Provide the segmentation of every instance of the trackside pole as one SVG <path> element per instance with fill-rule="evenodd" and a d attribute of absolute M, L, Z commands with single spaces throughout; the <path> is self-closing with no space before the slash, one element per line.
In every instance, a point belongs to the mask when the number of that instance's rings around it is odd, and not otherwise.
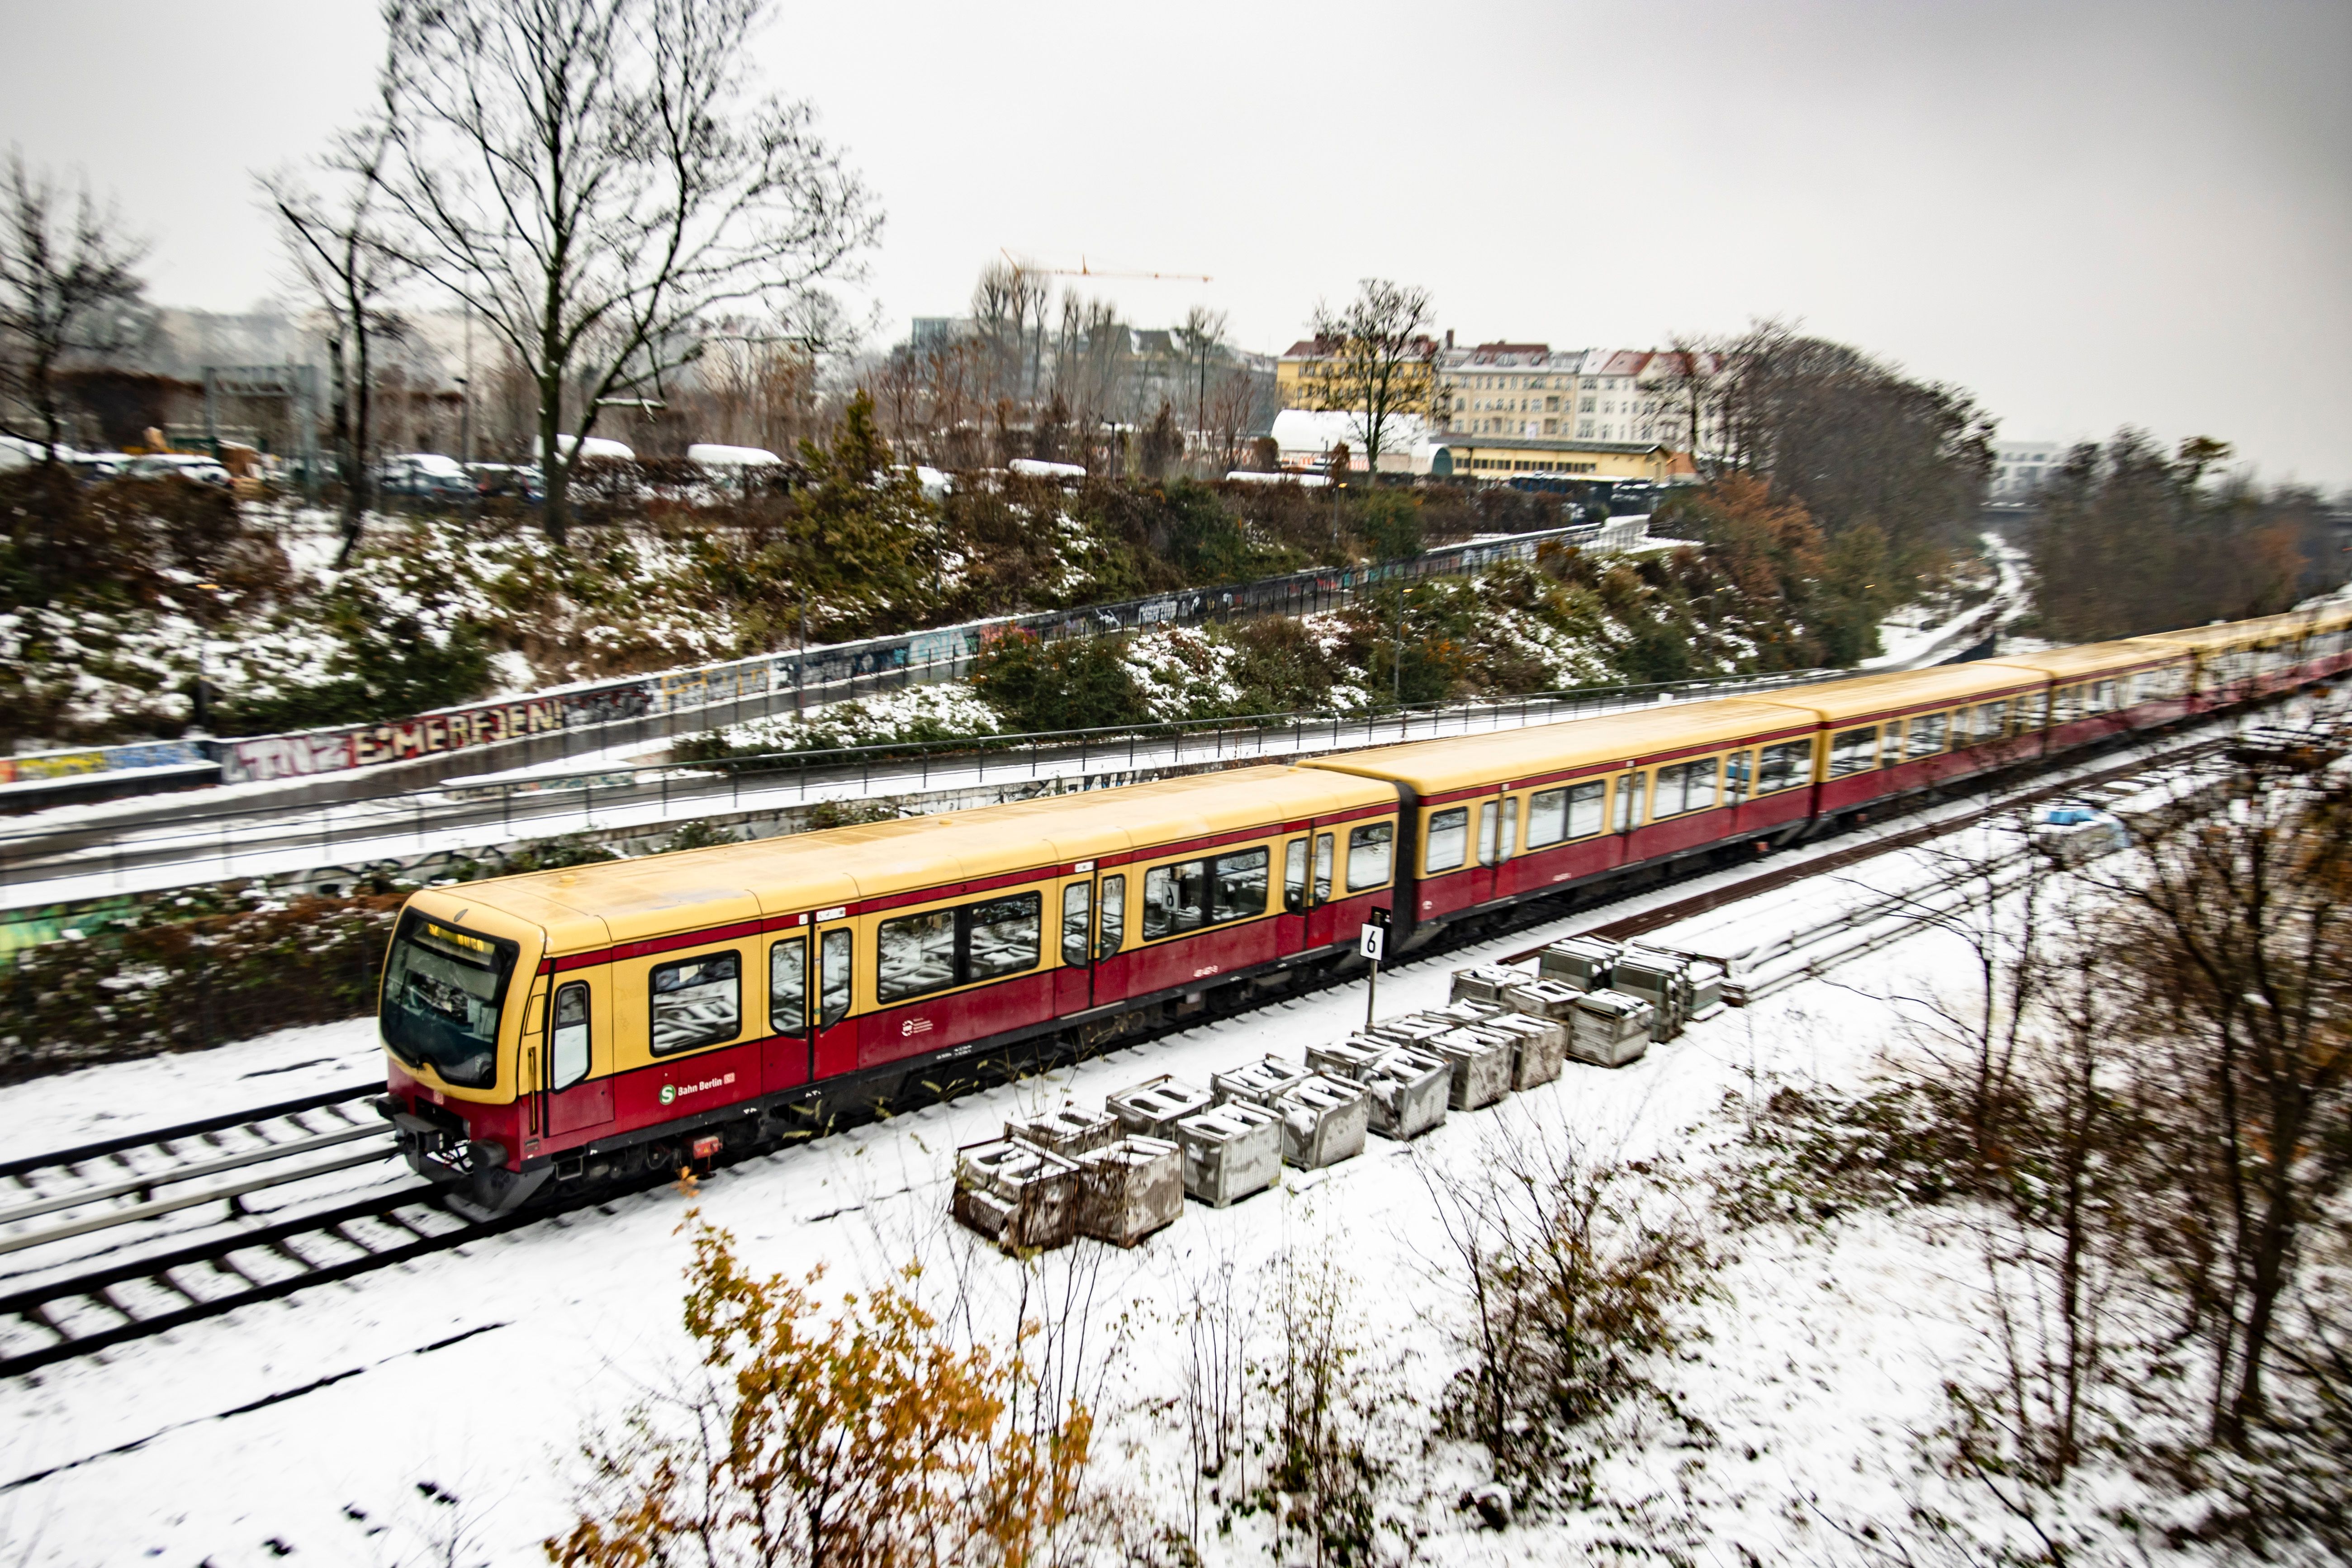
<path fill-rule="evenodd" d="M 1378 975 L 1384 952 L 1384 941 L 1391 912 L 1385 910 L 1373 910 L 1360 932 L 1360 952 L 1369 960 L 1366 1028 L 1369 1033 L 1375 1021 Z"/>

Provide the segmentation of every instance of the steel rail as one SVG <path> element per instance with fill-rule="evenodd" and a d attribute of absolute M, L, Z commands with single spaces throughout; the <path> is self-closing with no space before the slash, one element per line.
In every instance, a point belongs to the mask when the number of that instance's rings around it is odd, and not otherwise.
<path fill-rule="evenodd" d="M 128 1195 L 150 1194 L 158 1188 L 340 1145 L 367 1137 L 390 1137 L 389 1126 L 362 1124 L 284 1144 L 275 1144 L 75 1193 L 61 1194 L 0 1212 L 1 1226 Z M 142 1212 L 164 1212 L 160 1208 L 122 1210 L 124 1219 L 137 1217 Z M 18 1244 L 0 1242 L 0 1252 L 14 1250 Z M 224 1193 L 207 1193 L 205 1196 L 230 1195 Z"/>
<path fill-rule="evenodd" d="M 155 1200 L 18 1237 L 0 1240 L 0 1256 L 216 1201 L 235 1201 L 253 1193 L 392 1158 L 398 1151 L 390 1142 L 390 1129 L 382 1131 L 387 1146 L 299 1169 L 171 1198 Z"/>

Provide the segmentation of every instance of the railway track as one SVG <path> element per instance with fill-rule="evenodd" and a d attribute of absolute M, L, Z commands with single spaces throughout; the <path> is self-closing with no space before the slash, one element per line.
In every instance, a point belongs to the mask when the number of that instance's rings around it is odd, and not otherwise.
<path fill-rule="evenodd" d="M 571 1199 L 478 1222 L 455 1212 L 440 1186 L 416 1184 L 270 1224 L 233 1226 L 173 1250 L 100 1267 L 0 1296 L 0 1377 L 19 1375 L 310 1288 L 365 1274 L 667 1184 L 666 1174 L 607 1184 Z M 8 1211 L 37 1218 L 83 1205 L 134 1200 L 129 1218 L 164 1212 L 161 1205 L 224 1201 L 392 1154 L 388 1130 L 380 1147 L 367 1145 L 354 1109 L 381 1088 L 372 1083 L 3 1164 L 0 1177 L 28 1195 Z M 1783 865 L 1667 903 L 1601 922 L 1581 931 L 1622 941 L 1717 908 L 1924 843 L 2021 807 L 2191 763 L 2231 743 L 2226 735 L 2146 752 L 2105 769 L 2000 794 L 1978 807 Z M 161 1201 L 153 1194 L 201 1168 L 217 1173 L 348 1145 L 353 1153 Z M 1556 923 L 1571 910 L 1549 900 L 1524 907 L 1506 921 L 1457 931 L 1411 955 L 1418 963 L 1512 930 Z M 1120 1049 L 1246 1013 L 1278 998 L 1265 998 L 1165 1022 L 1120 1039 Z M 942 1092 L 944 1099 L 1022 1075 L 1021 1062 L 972 1063 L 974 1077 Z M 261 1146 L 187 1159 L 191 1146 L 231 1135 L 254 1134 Z M 721 1154 L 720 1167 L 772 1152 L 765 1146 Z M 179 1162 L 159 1173 L 140 1167 L 162 1150 Z M 312 1128 L 305 1119 L 321 1115 L 344 1120 L 345 1128 Z M 1288 994 L 1353 984 L 1346 973 Z M 1510 955 L 1521 962 L 1542 951 L 1535 946 Z M 57 1226 L 44 1239 L 79 1233 Z M 1709 869 L 1699 860 L 1685 876 Z"/>

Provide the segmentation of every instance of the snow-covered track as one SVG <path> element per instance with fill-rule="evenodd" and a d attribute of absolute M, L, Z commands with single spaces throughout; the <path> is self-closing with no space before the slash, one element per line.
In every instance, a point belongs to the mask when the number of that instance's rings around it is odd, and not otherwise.
<path fill-rule="evenodd" d="M 0 1255 L 11 1254 L 210 1204 L 226 1203 L 233 1212 L 249 1194 L 386 1159 L 394 1152 L 391 1130 L 366 1102 L 382 1086 L 363 1083 L 0 1163 Z M 212 1184 L 211 1178 L 253 1171 L 226 1184 Z M 337 1151 L 323 1163 L 305 1157 Z"/>
<path fill-rule="evenodd" d="M 280 1223 L 224 1234 L 194 1245 L 0 1296 L 0 1377 L 17 1375 L 310 1288 L 392 1266 L 549 1216 L 546 1210 L 476 1223 L 449 1209 L 443 1187 L 415 1186 Z"/>

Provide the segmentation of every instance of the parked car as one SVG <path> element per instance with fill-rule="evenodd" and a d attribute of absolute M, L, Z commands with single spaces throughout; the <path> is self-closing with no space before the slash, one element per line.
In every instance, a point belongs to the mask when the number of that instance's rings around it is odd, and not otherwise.
<path fill-rule="evenodd" d="M 230 488 L 231 478 L 226 467 L 212 458 L 194 454 L 160 453 L 142 456 L 132 459 L 121 477 L 136 479 L 177 479 Z"/>
<path fill-rule="evenodd" d="M 509 498 L 534 504 L 543 500 L 543 477 L 538 466 L 495 463 L 477 463 L 467 466 L 477 494 L 483 498 Z"/>
<path fill-rule="evenodd" d="M 378 467 L 377 484 L 382 494 L 425 499 L 470 500 L 476 495 L 474 481 L 463 465 L 445 455 L 431 453 L 408 453 L 386 458 Z"/>

